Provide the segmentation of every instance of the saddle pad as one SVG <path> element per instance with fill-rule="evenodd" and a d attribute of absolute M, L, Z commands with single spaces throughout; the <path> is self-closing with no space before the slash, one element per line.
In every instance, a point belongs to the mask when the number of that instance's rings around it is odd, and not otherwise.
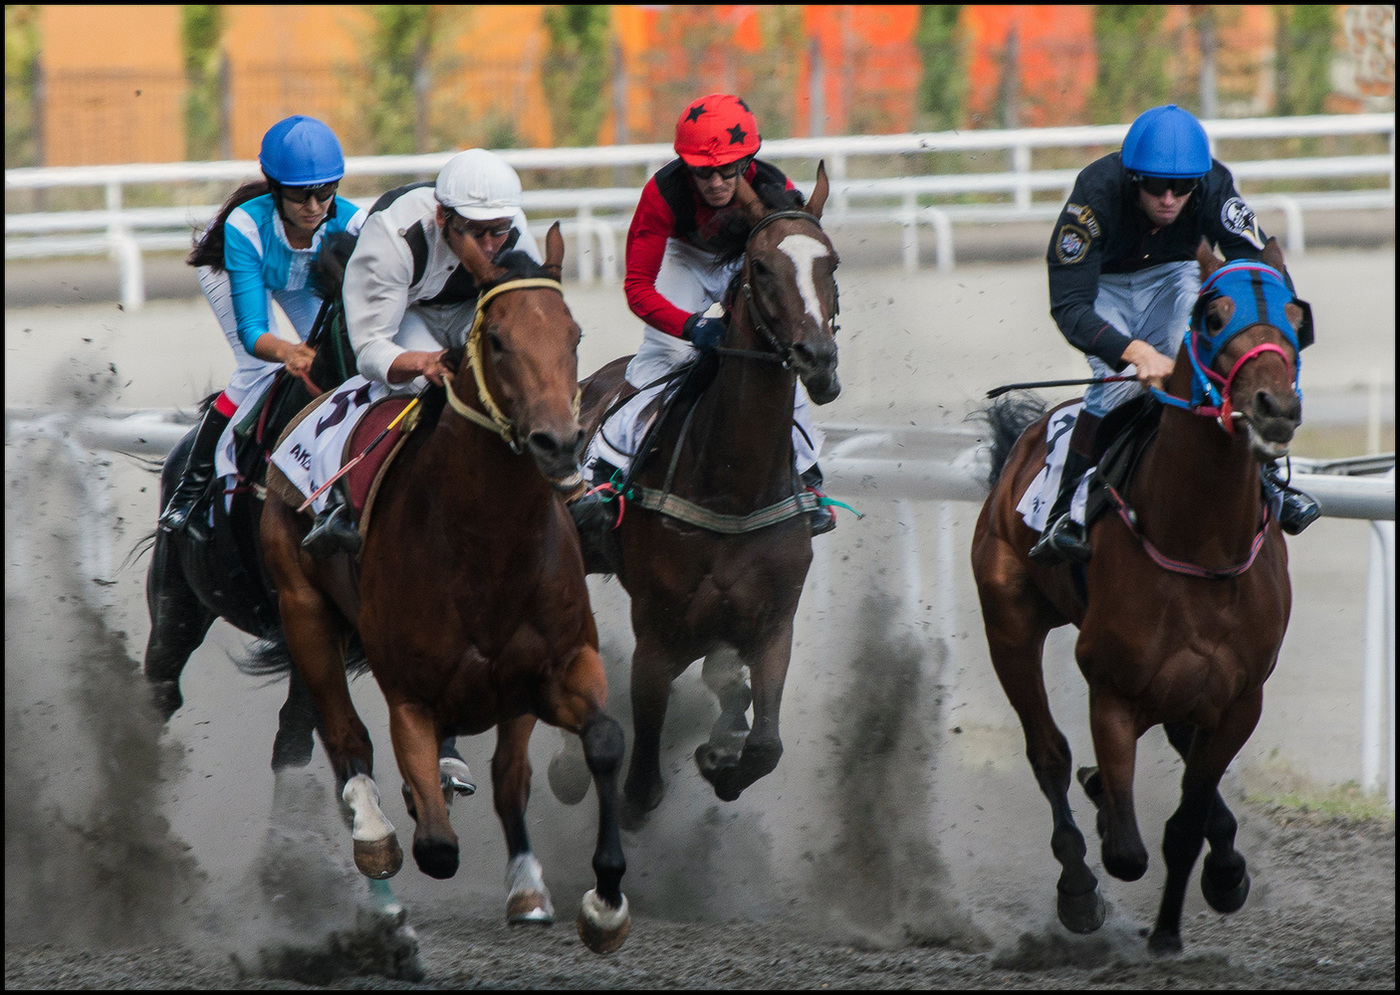
<path fill-rule="evenodd" d="M 267 489 L 276 494 L 286 503 L 295 508 L 300 506 L 307 497 L 282 471 L 275 461 L 269 460 L 265 482 Z M 274 452 L 280 448 L 292 432 L 330 396 L 328 392 L 318 398 L 314 399 L 292 418 L 272 448 Z"/>
<path fill-rule="evenodd" d="M 1016 508 L 1029 528 L 1038 532 L 1043 530 L 1057 495 L 1074 423 L 1083 403 L 1077 402 L 1058 409 L 1052 413 L 1046 424 L 1046 462 L 1024 493 Z M 1075 521 L 1083 523 L 1087 491 L 1086 482 L 1092 476 L 1091 472 L 1085 474 L 1071 501 L 1070 514 Z"/>
<path fill-rule="evenodd" d="M 359 522 L 368 507 L 376 482 L 416 423 L 416 418 L 410 415 L 363 457 L 346 475 L 345 480 L 355 518 Z M 343 459 L 346 463 L 365 451 L 393 421 L 413 400 L 412 396 L 392 395 L 374 403 L 364 415 L 346 441 Z"/>

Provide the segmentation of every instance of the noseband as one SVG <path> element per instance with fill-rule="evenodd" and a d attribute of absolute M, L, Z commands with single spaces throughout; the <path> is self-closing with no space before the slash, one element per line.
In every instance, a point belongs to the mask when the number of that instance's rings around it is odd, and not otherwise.
<path fill-rule="evenodd" d="M 483 376 L 482 345 L 482 332 L 487 304 L 496 297 L 510 291 L 534 288 L 548 288 L 563 293 L 562 285 L 558 281 L 547 278 L 522 278 L 503 282 L 481 294 L 466 342 L 466 353 L 479 398 L 486 410 L 486 416 L 469 407 L 454 393 L 452 375 L 446 373 L 448 405 L 456 412 L 474 423 L 498 434 L 516 454 L 522 453 L 523 449 L 516 424 L 506 416 L 489 392 Z M 574 416 L 578 416 L 581 399 L 581 388 L 575 395 L 573 402 Z"/>
<path fill-rule="evenodd" d="M 792 346 L 781 344 L 763 318 L 754 298 L 750 281 L 745 277 L 740 289 L 751 324 L 771 351 L 758 351 L 722 348 L 717 351 L 722 354 L 779 362 L 785 370 L 792 368 Z M 748 255 L 749 247 L 757 233 L 770 224 L 783 219 L 802 219 L 815 225 L 821 230 L 820 221 L 813 215 L 803 210 L 783 210 L 767 214 L 754 225 L 747 238 L 745 252 L 745 274 L 748 270 Z"/>

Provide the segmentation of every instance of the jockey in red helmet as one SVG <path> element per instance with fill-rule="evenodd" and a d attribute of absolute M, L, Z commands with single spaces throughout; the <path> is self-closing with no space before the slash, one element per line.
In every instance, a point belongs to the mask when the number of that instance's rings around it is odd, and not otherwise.
<path fill-rule="evenodd" d="M 692 101 L 678 117 L 673 145 L 678 157 L 658 171 L 645 185 L 627 235 L 624 291 L 631 310 L 646 324 L 643 340 L 625 375 L 635 386 L 649 385 L 695 359 L 697 352 L 717 349 L 728 330 L 722 304 L 728 284 L 741 267 L 748 225 L 735 199 L 742 176 L 770 206 L 800 207 L 801 195 L 779 168 L 756 158 L 762 140 L 755 117 L 743 99 L 729 94 L 711 94 Z M 811 423 L 809 398 L 799 383 L 795 398 L 793 439 L 798 472 L 814 486 L 820 478 L 816 463 L 823 436 Z M 603 478 L 629 461 L 629 447 L 610 444 L 631 437 L 619 424 L 618 431 L 597 434 L 589 455 L 601 461 Z M 641 409 L 660 386 L 641 393 L 618 414 Z M 814 512 L 814 530 L 826 531 L 835 524 L 829 511 Z"/>

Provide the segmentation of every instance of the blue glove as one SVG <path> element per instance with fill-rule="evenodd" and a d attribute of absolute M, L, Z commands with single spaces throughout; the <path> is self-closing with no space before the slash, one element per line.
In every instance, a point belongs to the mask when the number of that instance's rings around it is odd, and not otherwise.
<path fill-rule="evenodd" d="M 718 318 L 707 317 L 697 312 L 685 320 L 682 333 L 701 351 L 712 351 L 719 347 L 724 340 L 726 329 L 724 322 Z"/>

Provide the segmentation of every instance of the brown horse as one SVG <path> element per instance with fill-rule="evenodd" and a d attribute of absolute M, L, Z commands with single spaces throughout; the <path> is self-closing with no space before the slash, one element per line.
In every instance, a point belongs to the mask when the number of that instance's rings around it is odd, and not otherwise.
<path fill-rule="evenodd" d="M 780 759 L 779 708 L 792 648 L 794 616 L 812 556 L 809 511 L 816 499 L 797 482 L 792 441 L 794 393 L 799 376 L 814 403 L 826 404 L 839 394 L 835 337 L 837 253 L 818 222 L 829 188 L 823 164 L 811 200 L 800 210 L 766 205 L 743 179 L 737 195 L 750 228 L 727 333 L 709 382 L 687 410 L 683 401 L 664 419 L 639 460 L 610 555 L 613 568 L 630 597 L 635 644 L 631 675 L 634 738 L 622 809 L 628 826 L 639 825 L 661 800 L 660 739 L 671 682 L 702 656 L 705 680 L 719 697 L 722 711 L 710 739 L 696 751 L 697 764 L 721 800 L 731 800 L 775 768 Z M 585 424 L 595 425 L 621 382 L 626 356 L 584 381 Z M 741 665 L 749 667 L 752 689 L 743 680 Z M 744 714 L 752 701 L 752 730 Z"/>
<path fill-rule="evenodd" d="M 1098 767 L 1080 769 L 1078 778 L 1097 808 L 1103 867 L 1120 880 L 1138 880 L 1149 865 L 1134 813 L 1133 784 L 1136 742 L 1158 723 L 1186 761 L 1179 806 L 1166 823 L 1163 850 L 1168 874 L 1149 948 L 1159 953 L 1181 950 L 1180 919 L 1188 879 L 1205 841 L 1209 843 L 1201 889 L 1211 907 L 1225 914 L 1243 906 L 1250 886 L 1244 858 L 1234 848 L 1236 821 L 1217 790 L 1222 774 L 1256 727 L 1264 683 L 1274 668 L 1292 606 L 1286 545 L 1261 493 L 1260 463 L 1285 457 L 1302 413 L 1297 385 L 1298 349 L 1311 339 L 1310 317 L 1282 281 L 1283 257 L 1272 240 L 1259 263 L 1223 263 L 1201 247 L 1202 294 L 1164 393 L 1155 436 L 1147 445 L 1121 499 L 1091 527 L 1092 558 L 1083 566 L 1042 566 L 1027 557 L 1036 537 L 1015 508 L 1045 460 L 1046 416 L 1028 427 L 1009 451 L 993 452 L 994 482 L 976 526 L 971 556 L 993 667 L 1024 728 L 1028 759 L 1053 812 L 1052 850 L 1064 869 L 1058 883 L 1058 918 L 1071 930 L 1088 933 L 1102 924 L 1105 908 L 1069 806 L 1071 751 L 1049 711 L 1040 658 L 1047 632 L 1066 623 L 1079 627 L 1076 660 L 1089 686 L 1090 726 Z"/>
<path fill-rule="evenodd" d="M 509 921 L 552 922 L 553 909 L 526 831 L 525 814 L 532 774 L 526 749 L 537 718 L 580 735 L 599 801 L 599 831 L 593 861 L 598 885 L 584 897 L 579 932 L 593 949 L 604 953 L 622 945 L 631 919 L 620 884 L 625 868 L 616 815 L 616 780 L 624 751 L 623 730 L 603 711 L 607 690 L 576 531 L 560 495 L 578 487 L 584 435 L 578 419 L 577 346 L 580 335 L 558 285 L 564 247 L 557 223 L 548 234 L 543 268 L 517 252 L 489 262 L 468 239 L 466 264 L 481 290 L 477 316 L 436 424 L 413 433 L 381 484 L 357 572 L 345 555 L 314 561 L 299 546 L 309 523 L 281 498 L 270 493 L 261 528 L 267 560 L 278 591 L 288 648 L 324 719 L 326 745 L 344 800 L 352 812 L 355 861 L 364 874 L 378 879 L 397 873 L 403 858 L 392 826 L 379 808 L 369 738 L 349 696 L 341 647 L 357 626 L 367 660 L 388 704 L 393 751 L 411 796 L 410 811 L 417 821 L 412 852 L 421 870 L 437 879 L 451 877 L 459 865 L 458 844 L 439 783 L 438 745 L 444 736 L 498 730 L 492 773 L 494 800 L 508 846 Z"/>

